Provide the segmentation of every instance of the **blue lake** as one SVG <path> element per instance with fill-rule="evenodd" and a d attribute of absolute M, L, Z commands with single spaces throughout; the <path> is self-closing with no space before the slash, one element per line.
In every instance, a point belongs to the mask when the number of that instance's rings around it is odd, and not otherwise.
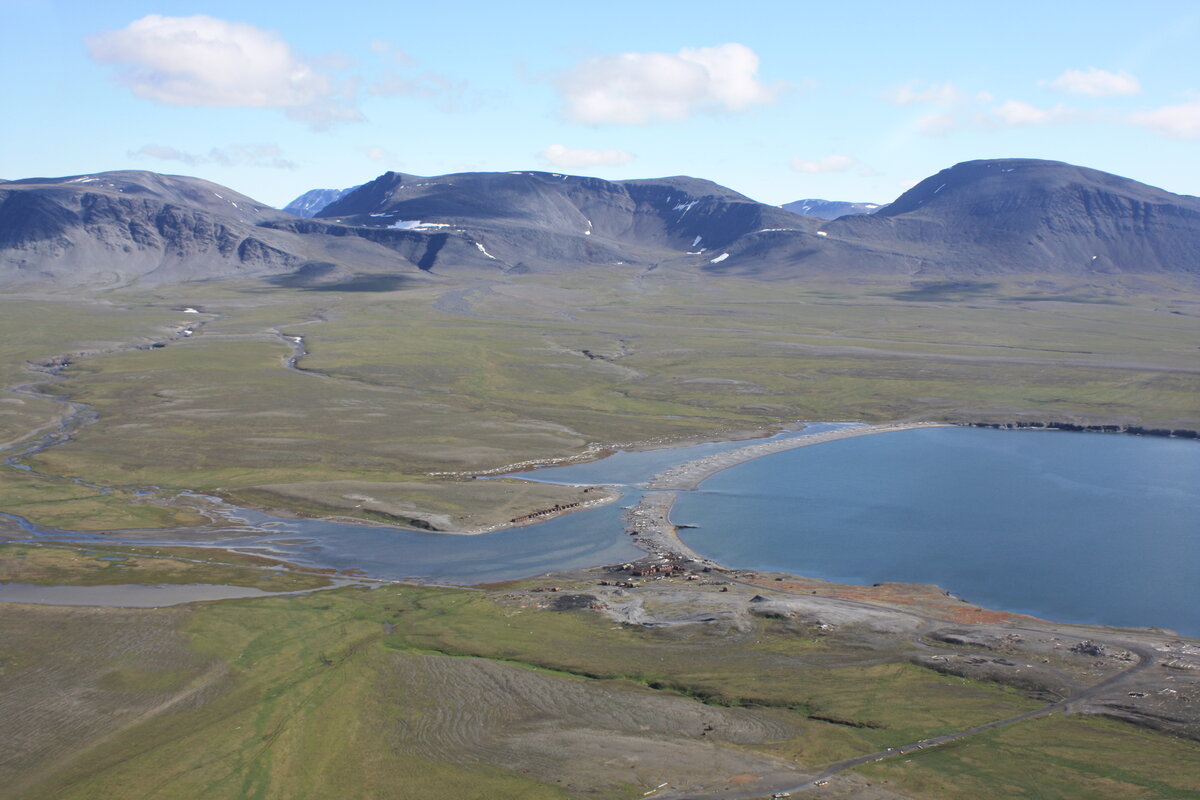
<path fill-rule="evenodd" d="M 697 491 L 679 493 L 673 521 L 700 527 L 680 533 L 695 550 L 732 567 L 785 571 L 847 583 L 904 582 L 933 583 L 981 606 L 1030 614 L 1056 621 L 1170 628 L 1200 637 L 1200 444 L 1193 441 L 1114 435 L 934 428 L 852 438 L 778 453 L 728 469 L 705 481 Z M 625 496 L 616 503 L 534 525 L 471 537 L 273 517 L 239 509 L 248 524 L 197 533 L 144 531 L 104 537 L 39 528 L 23 521 L 18 538 L 224 546 L 272 555 L 304 565 L 361 570 L 370 576 L 468 584 L 525 577 L 552 571 L 632 560 L 644 555 L 625 536 L 620 515 L 641 494 L 636 485 L 669 466 L 747 444 L 723 442 L 676 449 L 618 454 L 598 462 L 529 472 L 522 476 L 557 482 L 624 484 Z M 779 436 L 792 437 L 843 427 L 845 423 L 823 423 Z"/>
<path fill-rule="evenodd" d="M 1171 628 L 1189 635 L 1200 635 L 1200 447 L 1193 441 L 1100 434 L 935 428 L 855 438 L 778 453 L 731 468 L 706 480 L 697 491 L 680 493 L 672 521 L 700 527 L 680 532 L 688 546 L 729 566 L 785 571 L 847 583 L 901 582 L 932 583 L 981 606 L 1031 614 L 1056 621 Z"/>

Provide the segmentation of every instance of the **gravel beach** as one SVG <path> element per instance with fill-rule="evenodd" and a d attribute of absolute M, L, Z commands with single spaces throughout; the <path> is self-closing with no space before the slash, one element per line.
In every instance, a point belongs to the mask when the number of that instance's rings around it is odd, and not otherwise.
<path fill-rule="evenodd" d="M 693 490 L 705 479 L 721 471 L 756 458 L 778 452 L 831 441 L 862 436 L 922 428 L 947 427 L 944 423 L 921 422 L 874 425 L 848 428 L 792 438 L 758 443 L 734 450 L 709 456 L 672 467 L 652 477 L 645 487 L 652 490 Z"/>

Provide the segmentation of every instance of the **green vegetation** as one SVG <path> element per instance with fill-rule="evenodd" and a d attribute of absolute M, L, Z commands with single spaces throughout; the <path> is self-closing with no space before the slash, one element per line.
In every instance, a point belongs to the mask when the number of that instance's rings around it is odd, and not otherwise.
<path fill-rule="evenodd" d="M 93 486 L 45 475 L 31 474 L 20 470 L 0 468 L 0 510 L 27 518 L 47 526 L 84 531 L 147 528 L 161 528 L 204 524 L 207 519 L 188 507 L 155 503 L 130 491 L 117 490 L 103 491 Z"/>
<path fill-rule="evenodd" d="M 16 544 L 0 544 L 0 582 L 9 582 L 50 585 L 179 584 L 207 584 L 251 587 L 270 592 L 295 591 L 330 586 L 329 579 L 321 576 L 280 570 L 268 570 L 261 567 L 281 566 L 267 560 L 249 556 L 239 564 L 230 562 L 232 554 L 189 548 L 171 548 L 84 546 L 51 546 Z"/>
<path fill-rule="evenodd" d="M 693 626 L 669 634 L 658 630 L 615 626 L 597 615 L 567 612 L 549 613 L 515 603 L 498 603 L 486 595 L 433 590 L 408 596 L 410 605 L 400 606 L 404 626 L 388 643 L 422 652 L 491 658 L 591 678 L 630 680 L 649 687 L 673 691 L 718 706 L 756 706 L 791 709 L 806 717 L 838 721 L 853 729 L 859 749 L 848 750 L 841 757 L 963 728 L 1033 708 L 1038 705 L 999 687 L 981 692 L 978 684 L 913 667 L 894 655 L 885 663 L 843 666 L 829 645 L 819 646 L 777 622 L 759 621 L 754 631 L 735 634 L 721 627 Z M 710 657 L 714 648 L 721 652 L 719 659 Z"/>
<path fill-rule="evenodd" d="M 175 321 L 183 322 L 181 314 L 172 312 L 164 305 L 137 304 L 132 306 L 102 302 L 31 300 L 7 300 L 0 303 L 0 385 L 6 387 L 41 382 L 47 376 L 30 368 L 72 352 L 98 352 L 127 342 L 148 343 L 171 332 Z M 6 394 L 0 398 L 0 447 L 26 439 L 31 431 L 51 429 L 62 412 L 61 404 L 35 396 Z"/>
<path fill-rule="evenodd" d="M 1194 798 L 1200 762 L 1200 747 L 1196 743 L 1164 737 L 1124 723 L 1085 717 L 1053 717 L 1034 720 L 924 752 L 918 758 L 898 759 L 862 768 L 863 774 L 905 793 L 948 800 L 1007 800 L 1011 798 L 1154 798 L 1158 800 Z"/>
<path fill-rule="evenodd" d="M 66 624 L 35 647 L 36 632 L 5 622 L 5 630 L 14 632 L 5 649 L 31 647 L 38 661 L 68 657 L 75 666 L 74 683 L 100 694 L 63 720 L 94 727 L 109 714 L 104 704 L 117 702 L 136 711 L 157 702 L 157 713 L 135 716 L 112 736 L 82 739 L 55 717 L 34 718 L 17 697 L 9 722 L 42 728 L 30 739 L 61 758 L 63 737 L 73 746 L 74 761 L 46 763 L 27 747 L 8 761 L 19 769 L 0 783 L 0 796 L 82 798 L 103 796 L 184 798 L 429 797 L 440 795 L 469 798 L 559 798 L 562 793 L 488 764 L 464 766 L 396 752 L 390 747 L 397 706 L 379 701 L 388 653 L 377 645 L 382 635 L 378 607 L 351 594 L 317 600 L 273 605 L 223 603 L 192 612 L 131 613 L 112 609 L 107 616 L 127 629 L 124 652 L 80 652 L 75 648 L 86 633 L 82 626 Z M 181 649 L 173 640 L 137 635 L 164 614 L 185 631 L 193 649 Z M 141 685 L 128 670 L 130 664 L 183 664 L 149 685 Z M 80 610 L 36 609 L 39 617 L 78 617 Z M 0 679 L 20 678 L 22 670 L 5 670 Z M 12 608 L 0 608 L 0 615 L 23 620 Z M 45 728 L 55 729 L 57 742 L 48 741 Z"/>
<path fill-rule="evenodd" d="M 461 531 L 476 530 L 504 524 L 530 513 L 560 506 L 599 502 L 614 497 L 616 493 L 600 488 L 566 486 L 507 479 L 435 483 L 430 481 L 386 483 L 338 481 L 263 486 L 224 492 L 226 499 L 244 506 L 287 507 L 290 512 L 320 516 L 333 512 L 379 522 L 439 530 Z"/>
<path fill-rule="evenodd" d="M 0 475 L 0 501 L 16 513 L 50 524 L 91 529 L 196 524 L 193 510 L 117 491 L 112 497 L 47 476 L 63 475 L 121 489 L 149 485 L 218 493 L 233 500 L 311 515 L 341 514 L 390 523 L 485 526 L 538 509 L 542 496 L 494 514 L 494 498 L 447 476 L 578 455 L 592 445 L 668 442 L 750 434 L 796 420 L 1050 419 L 1197 428 L 1195 354 L 1199 342 L 1193 301 L 1186 296 L 1113 297 L 1082 289 L 1030 293 L 1031 281 L 989 285 L 824 286 L 723 279 L 718 287 L 669 270 L 642 274 L 613 267 L 549 276 L 529 275 L 485 287 L 424 285 L 399 291 L 318 293 L 248 284 L 189 285 L 186 301 L 216 313 L 197 335 L 151 350 L 114 350 L 90 335 L 137 343 L 184 320 L 166 310 L 180 298 L 122 289 L 103 303 L 46 302 L 3 323 L 23 332 L 5 349 L 10 385 L 28 378 L 21 361 L 84 349 L 55 386 L 100 414 L 74 438 L 27 460 L 41 475 Z M 11 396 L 13 432 L 48 424 L 61 405 Z M 300 371 L 285 368 L 293 346 L 283 335 L 305 337 Z"/>
<path fill-rule="evenodd" d="M 903 650 L 868 649 L 852 638 L 812 637 L 777 620 L 755 620 L 752 630 L 706 625 L 651 629 L 616 625 L 594 611 L 555 611 L 554 596 L 522 592 L 389 586 L 160 610 L 76 609 L 0 606 L 6 638 L 0 646 L 0 709 L 26 733 L 0 773 L 1 797 L 330 798 L 350 796 L 503 798 L 634 797 L 665 780 L 719 784 L 742 772 L 779 776 L 1014 714 L 1037 704 L 995 685 L 943 676 L 906 663 Z M 1196 745 L 1120 724 L 1055 716 L 862 769 L 871 780 L 920 797 L 1184 797 L 1199 776 Z M 38 714 L 67 681 L 87 698 L 63 714 Z"/>

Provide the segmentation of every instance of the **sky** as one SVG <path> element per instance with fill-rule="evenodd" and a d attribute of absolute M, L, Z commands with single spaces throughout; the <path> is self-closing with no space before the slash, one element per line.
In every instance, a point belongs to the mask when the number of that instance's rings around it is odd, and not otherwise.
<path fill-rule="evenodd" d="M 3 131 L 0 178 L 76 175 L 123 168 L 203 177 L 279 207 L 308 189 L 351 187 L 391 169 L 422 176 L 464 171 L 543 170 L 618 179 L 689 175 L 715 181 L 768 204 L 808 198 L 888 202 L 919 180 L 963 160 L 1010 157 L 1055 159 L 1111 172 L 1182 194 L 1200 193 L 1200 1 L 876 2 L 610 0 L 592 4 L 535 1 L 427 3 L 342 1 L 311 7 L 299 2 L 0 0 Z"/>

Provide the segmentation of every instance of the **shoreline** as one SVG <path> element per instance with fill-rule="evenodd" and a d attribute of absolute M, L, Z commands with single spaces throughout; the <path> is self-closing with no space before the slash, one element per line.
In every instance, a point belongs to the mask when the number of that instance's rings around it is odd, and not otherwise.
<path fill-rule="evenodd" d="M 971 427 L 1007 430 L 1064 430 L 1068 432 L 1113 432 L 1136 435 L 1136 431 L 1071 430 L 1062 426 L 1024 427 L 972 423 L 967 424 L 923 422 L 858 426 L 777 441 L 764 442 L 678 464 L 654 475 L 641 486 L 644 492 L 638 503 L 628 509 L 622 517 L 633 544 L 647 554 L 639 562 L 652 565 L 686 564 L 728 576 L 751 575 L 760 570 L 734 567 L 703 555 L 687 545 L 679 535 L 679 527 L 671 520 L 671 513 L 680 492 L 697 490 L 702 481 L 720 472 L 767 455 L 809 445 L 874 434 L 935 427 Z M 1192 639 L 1198 636 L 1155 626 L 1124 626 L 1098 622 L 1062 622 L 1030 616 L 1029 612 L 1016 612 L 980 605 L 953 594 L 940 585 L 925 585 L 902 582 L 885 582 L 872 585 L 929 589 L 979 613 L 1032 620 L 1059 628 L 1095 628 L 1113 632 L 1125 631 Z M 841 589 L 858 586 L 809 577 L 803 580 Z M 777 570 L 773 574 L 797 577 L 794 573 Z"/>
<path fill-rule="evenodd" d="M 686 545 L 678 535 L 678 530 L 670 520 L 669 515 L 677 496 L 676 492 L 661 491 L 645 493 L 638 504 L 629 508 L 621 517 L 634 545 L 646 552 L 647 556 L 665 560 L 681 560 L 688 561 L 722 572 L 732 572 L 731 568 L 714 560 L 701 555 Z"/>
<path fill-rule="evenodd" d="M 653 476 L 643 485 L 650 491 L 674 491 L 695 489 L 700 482 L 718 472 L 763 456 L 804 446 L 860 436 L 931 427 L 954 427 L 953 423 L 920 422 L 864 425 L 774 441 L 769 440 L 781 432 L 766 434 L 767 441 L 758 441 L 740 448 L 675 465 Z M 434 530 L 429 533 L 456 536 L 476 536 L 498 531 L 525 527 L 602 506 L 617 500 L 625 494 L 602 484 L 578 484 L 590 486 L 605 493 L 601 497 L 543 518 L 526 520 L 518 523 L 505 522 L 459 530 Z M 310 519 L 376 528 L 410 530 L 416 529 L 377 520 L 372 520 L 341 514 L 311 517 L 296 515 L 296 519 Z M 675 535 L 672 527 L 671 540 L 663 542 L 671 551 L 724 569 L 728 568 L 694 553 Z M 596 453 L 611 454 L 618 445 L 607 445 L 563 460 L 570 463 L 584 463 L 595 460 Z M 520 480 L 522 473 L 535 472 L 539 469 L 569 465 L 565 463 L 553 464 L 542 462 L 532 467 L 525 467 L 521 471 L 500 473 Z M 282 517 L 281 510 L 242 503 L 240 506 Z M 663 448 L 645 448 L 651 450 L 690 446 L 687 442 Z M 664 517 L 669 516 L 670 506 L 664 510 Z M 503 470 L 511 470 L 513 465 L 509 465 Z M 480 472 L 473 475 L 485 475 L 489 473 Z"/>
<path fill-rule="evenodd" d="M 650 491 L 684 491 L 696 489 L 701 482 L 715 474 L 743 463 L 775 453 L 812 445 L 849 438 L 907 430 L 940 427 L 957 427 L 950 423 L 926 422 L 894 423 L 859 426 L 775 441 L 761 442 L 734 450 L 708 456 L 671 467 L 653 476 L 644 486 Z"/>
<path fill-rule="evenodd" d="M 679 492 L 695 490 L 704 480 L 724 470 L 775 453 L 817 444 L 862 436 L 916 429 L 955 426 L 945 423 L 920 422 L 857 426 L 781 440 L 762 442 L 678 464 L 654 475 L 644 485 L 647 491 L 636 505 L 627 510 L 622 516 L 635 545 L 646 552 L 648 556 L 661 559 L 691 561 L 715 570 L 734 572 L 733 568 L 700 554 L 684 543 L 678 534 L 678 529 L 669 517 Z"/>
<path fill-rule="evenodd" d="M 1052 430 L 1193 438 L 1193 431 L 1147 429 L 1124 426 L 1084 426 L 1055 422 L 992 423 L 975 421 L 947 422 L 835 423 L 855 426 L 832 431 L 771 441 L 784 433 L 802 431 L 814 422 L 795 422 L 755 431 L 746 439 L 747 431 L 734 431 L 712 439 L 689 437 L 677 440 L 661 439 L 622 443 L 592 443 L 582 452 L 571 456 L 522 462 L 476 472 L 433 472 L 430 477 L 480 478 L 501 477 L 538 481 L 525 475 L 541 470 L 594 462 L 618 452 L 642 452 L 682 448 L 700 444 L 747 441 L 752 443 L 740 448 L 677 464 L 658 473 L 639 486 L 650 491 L 684 491 L 696 489 L 701 482 L 724 470 L 770 454 L 810 445 L 873 434 L 937 427 L 970 427 L 1006 430 Z M 293 511 L 285 506 L 268 506 L 240 500 L 237 507 L 286 519 L 313 520 L 375 528 L 412 531 L 422 528 L 346 514 L 309 515 Z M 529 526 L 610 503 L 621 496 L 613 493 L 540 519 L 496 523 L 457 530 L 437 529 L 427 532 L 456 536 L 472 536 Z M 610 484 L 572 484 L 601 490 L 611 488 Z M 227 503 L 218 491 L 201 496 Z M 216 521 L 209 512 L 197 506 L 198 511 Z M 680 541 L 675 549 L 686 547 Z"/>

